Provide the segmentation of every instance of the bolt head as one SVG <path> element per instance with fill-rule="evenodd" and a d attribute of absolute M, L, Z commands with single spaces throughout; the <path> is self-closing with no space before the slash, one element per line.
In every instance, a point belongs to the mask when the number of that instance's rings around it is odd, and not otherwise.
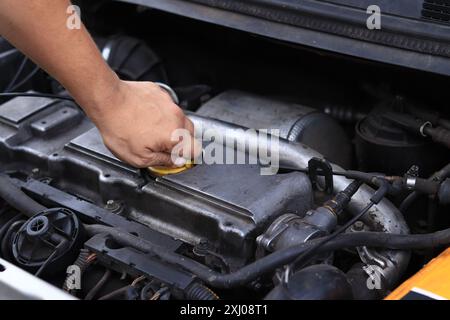
<path fill-rule="evenodd" d="M 354 230 L 360 231 L 364 229 L 364 223 L 361 221 L 356 221 L 353 226 Z"/>

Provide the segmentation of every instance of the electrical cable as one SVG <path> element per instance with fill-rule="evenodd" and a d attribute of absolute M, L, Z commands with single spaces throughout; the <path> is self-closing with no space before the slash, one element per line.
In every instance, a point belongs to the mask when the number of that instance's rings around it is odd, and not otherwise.
<path fill-rule="evenodd" d="M 3 91 L 5 92 L 9 92 L 13 86 L 14 86 L 20 75 L 24 69 L 28 59 L 25 55 L 19 67 L 9 84 L 7 85 L 5 90 Z"/>
<path fill-rule="evenodd" d="M 58 244 L 54 250 L 45 261 L 37 271 L 34 275 L 37 277 L 39 277 L 42 273 L 52 261 L 59 252 L 60 248 L 64 246 L 67 242 L 67 240 L 63 240 Z"/>
<path fill-rule="evenodd" d="M 14 91 L 18 89 L 28 82 L 30 80 L 39 72 L 40 68 L 38 66 L 34 66 L 36 67 L 26 76 L 18 83 L 13 86 L 8 92 L 10 91 Z"/>

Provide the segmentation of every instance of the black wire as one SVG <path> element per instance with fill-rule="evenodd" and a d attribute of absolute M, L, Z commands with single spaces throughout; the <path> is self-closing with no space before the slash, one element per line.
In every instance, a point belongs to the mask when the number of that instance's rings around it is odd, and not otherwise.
<path fill-rule="evenodd" d="M 53 94 L 37 93 L 33 93 L 25 92 L 27 93 L 21 92 L 9 92 L 7 93 L 0 93 L 0 97 L 38 97 L 56 99 L 70 101 L 75 102 L 75 100 L 74 99 L 70 97 L 57 95 Z"/>
<path fill-rule="evenodd" d="M 55 249 L 52 253 L 41 266 L 37 271 L 35 274 L 36 277 L 40 276 L 40 275 L 52 261 L 55 256 L 59 252 Z"/>
<path fill-rule="evenodd" d="M 47 267 L 53 260 L 57 254 L 58 254 L 60 249 L 67 243 L 67 240 L 63 240 L 57 245 L 55 249 L 49 256 L 46 260 L 41 266 L 35 274 L 36 277 L 40 276 L 40 275 Z"/>
<path fill-rule="evenodd" d="M 36 67 L 26 76 L 18 83 L 16 84 L 7 91 L 13 91 L 18 89 L 28 82 L 29 80 L 33 78 L 33 76 L 37 74 L 39 72 L 40 68 L 38 66 L 34 66 Z"/>
<path fill-rule="evenodd" d="M 28 59 L 25 55 L 16 73 L 10 82 L 6 87 L 5 92 L 7 92 L 11 90 L 11 89 L 15 84 L 20 75 L 24 69 L 25 66 L 28 60 Z"/>

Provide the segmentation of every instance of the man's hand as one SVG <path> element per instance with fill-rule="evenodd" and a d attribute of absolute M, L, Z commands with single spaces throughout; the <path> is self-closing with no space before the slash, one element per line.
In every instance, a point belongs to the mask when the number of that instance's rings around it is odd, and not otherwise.
<path fill-rule="evenodd" d="M 91 37 L 83 26 L 79 29 L 68 29 L 67 25 L 69 0 L 35 0 L 31 1 L 0 0 L 0 33 L 60 82 L 71 94 L 100 130 L 106 145 L 118 158 L 137 167 L 156 166 L 173 166 L 170 155 L 172 147 L 179 142 L 170 140 L 174 129 L 186 129 L 193 133 L 192 124 L 164 91 L 153 83 L 137 83 L 121 81 L 105 62 Z M 185 150 L 195 143 L 192 138 L 192 143 L 182 145 Z M 182 161 L 175 165 L 184 165 Z"/>
<path fill-rule="evenodd" d="M 92 113 L 91 117 L 96 124 L 102 135 L 106 146 L 120 159 L 136 167 L 161 166 L 179 166 L 184 164 L 187 159 L 179 158 L 174 164 L 171 157 L 172 148 L 180 141 L 172 140 L 172 133 L 177 129 L 187 129 L 193 140 L 193 125 L 180 108 L 173 103 L 169 95 L 157 85 L 149 82 L 130 82 L 120 81 L 118 87 L 111 96 L 107 98 L 101 103 L 105 105 L 95 109 L 103 110 L 99 113 Z M 192 143 L 186 143 L 185 147 L 191 156 L 195 156 Z"/>

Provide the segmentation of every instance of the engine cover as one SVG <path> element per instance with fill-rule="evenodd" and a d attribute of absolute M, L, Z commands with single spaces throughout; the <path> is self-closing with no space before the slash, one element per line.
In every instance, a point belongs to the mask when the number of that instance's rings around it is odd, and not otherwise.
<path fill-rule="evenodd" d="M 232 270 L 241 266 L 254 256 L 256 237 L 280 215 L 288 212 L 302 214 L 312 207 L 313 196 L 309 179 L 303 173 L 288 173 L 262 177 L 259 166 L 245 165 L 198 165 L 186 172 L 164 177 L 150 177 L 139 170 L 122 163 L 107 150 L 98 131 L 86 116 L 72 103 L 43 98 L 22 97 L 13 99 L 0 106 L 0 163 L 4 171 L 21 172 L 38 179 L 44 179 L 57 188 L 99 206 L 111 209 L 111 214 L 119 214 L 191 245 L 206 244 L 207 250 L 222 258 Z"/>

